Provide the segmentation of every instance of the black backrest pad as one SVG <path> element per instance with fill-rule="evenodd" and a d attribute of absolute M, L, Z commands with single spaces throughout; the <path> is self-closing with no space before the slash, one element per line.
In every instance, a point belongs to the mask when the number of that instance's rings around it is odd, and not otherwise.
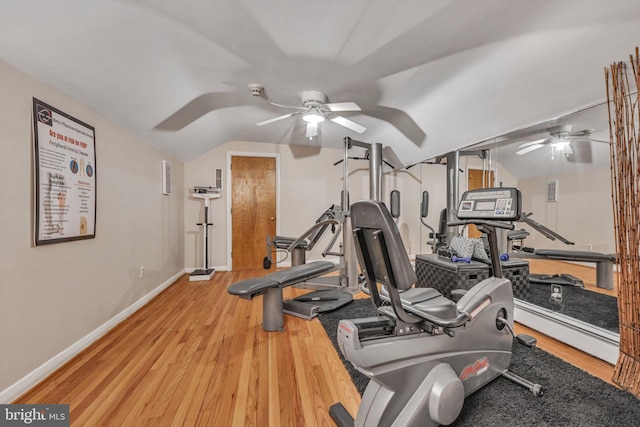
<path fill-rule="evenodd" d="M 408 289 L 418 280 L 412 267 L 397 227 L 387 208 L 381 201 L 365 200 L 354 203 L 351 207 L 352 226 L 354 230 L 359 228 L 363 230 L 367 244 L 367 248 L 359 247 L 364 256 L 368 256 L 371 260 L 374 276 L 378 282 L 388 286 L 394 285 L 385 279 L 386 273 L 382 252 L 378 248 L 377 242 L 375 242 L 373 233 L 379 229 L 383 234 L 390 261 L 392 272 L 395 279 L 395 285 L 400 290 Z M 359 245 L 357 238 L 354 244 Z"/>

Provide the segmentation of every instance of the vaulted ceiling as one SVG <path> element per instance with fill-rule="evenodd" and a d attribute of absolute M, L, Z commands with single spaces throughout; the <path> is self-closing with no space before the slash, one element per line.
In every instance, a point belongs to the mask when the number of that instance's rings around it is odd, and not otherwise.
<path fill-rule="evenodd" d="M 368 0 L 251 0 L 87 0 L 0 0 L 0 57 L 20 69 L 181 160 L 190 160 L 224 143 L 235 140 L 340 147 L 344 136 L 391 146 L 405 166 L 483 140 L 550 119 L 605 98 L 604 68 L 613 62 L 626 60 L 640 40 L 640 0 Z M 256 123 L 299 110 L 271 105 L 301 106 L 301 93 L 306 90 L 324 91 L 331 103 L 354 101 L 363 109 L 359 112 L 338 112 L 343 117 L 367 128 L 362 135 L 328 120 L 320 124 L 319 135 L 310 140 L 305 137 L 305 126 L 300 114 L 259 127 Z M 265 87 L 261 97 L 252 97 L 248 84 L 258 83 Z"/>

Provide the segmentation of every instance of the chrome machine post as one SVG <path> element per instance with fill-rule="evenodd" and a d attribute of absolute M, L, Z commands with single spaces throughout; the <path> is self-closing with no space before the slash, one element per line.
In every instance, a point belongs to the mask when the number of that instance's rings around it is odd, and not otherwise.
<path fill-rule="evenodd" d="M 348 177 L 349 173 L 348 164 L 348 150 L 351 148 L 352 142 L 351 138 L 345 136 L 344 140 L 345 144 L 344 148 L 343 173 L 342 210 L 347 214 L 345 215 L 342 229 L 343 237 L 343 260 L 345 264 L 344 273 L 342 279 L 342 285 L 355 293 L 359 289 L 357 256 L 354 241 L 351 220 L 349 213 Z"/>
<path fill-rule="evenodd" d="M 369 169 L 370 175 L 369 179 L 370 189 L 370 199 L 378 201 L 382 200 L 382 143 L 371 143 L 369 149 Z"/>
<path fill-rule="evenodd" d="M 459 163 L 460 155 L 459 151 L 447 153 L 447 222 L 453 222 L 457 221 L 457 213 L 459 194 Z M 453 227 L 448 227 L 446 242 L 448 248 L 454 236 L 459 236 L 459 228 L 455 226 Z"/>

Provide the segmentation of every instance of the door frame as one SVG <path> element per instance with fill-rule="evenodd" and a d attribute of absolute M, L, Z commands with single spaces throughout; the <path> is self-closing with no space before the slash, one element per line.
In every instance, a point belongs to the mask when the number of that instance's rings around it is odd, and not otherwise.
<path fill-rule="evenodd" d="M 469 185 L 471 178 L 471 170 L 482 172 L 483 170 L 488 173 L 490 178 L 493 174 L 493 183 L 489 182 L 489 186 L 488 188 L 492 187 L 496 185 L 497 178 L 497 174 L 496 169 L 492 169 L 484 170 L 482 166 L 468 165 L 467 164 L 466 169 L 465 191 L 469 191 Z M 470 237 L 469 236 L 470 225 L 465 229 L 466 237 Z"/>
<path fill-rule="evenodd" d="M 231 165 L 232 157 L 264 157 L 275 158 L 276 178 L 276 235 L 280 233 L 279 221 L 280 215 L 280 157 L 279 153 L 254 152 L 234 151 L 227 151 L 226 155 L 227 185 L 226 184 L 227 192 L 226 202 L 227 210 L 226 214 L 227 234 L 227 254 L 226 252 L 228 270 L 232 271 L 233 267 L 231 254 L 233 249 L 232 246 L 232 218 L 231 214 L 232 198 L 232 180 Z M 266 235 L 265 237 L 265 256 L 266 254 Z"/>

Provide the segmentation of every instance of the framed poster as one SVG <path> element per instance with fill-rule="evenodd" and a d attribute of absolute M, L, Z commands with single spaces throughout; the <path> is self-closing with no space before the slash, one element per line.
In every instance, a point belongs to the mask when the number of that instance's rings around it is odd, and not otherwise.
<path fill-rule="evenodd" d="M 92 126 L 88 125 L 33 97 L 34 139 L 34 181 L 35 185 L 34 198 L 34 244 L 41 245 L 75 240 L 95 238 L 96 208 L 96 175 L 95 130 Z"/>

